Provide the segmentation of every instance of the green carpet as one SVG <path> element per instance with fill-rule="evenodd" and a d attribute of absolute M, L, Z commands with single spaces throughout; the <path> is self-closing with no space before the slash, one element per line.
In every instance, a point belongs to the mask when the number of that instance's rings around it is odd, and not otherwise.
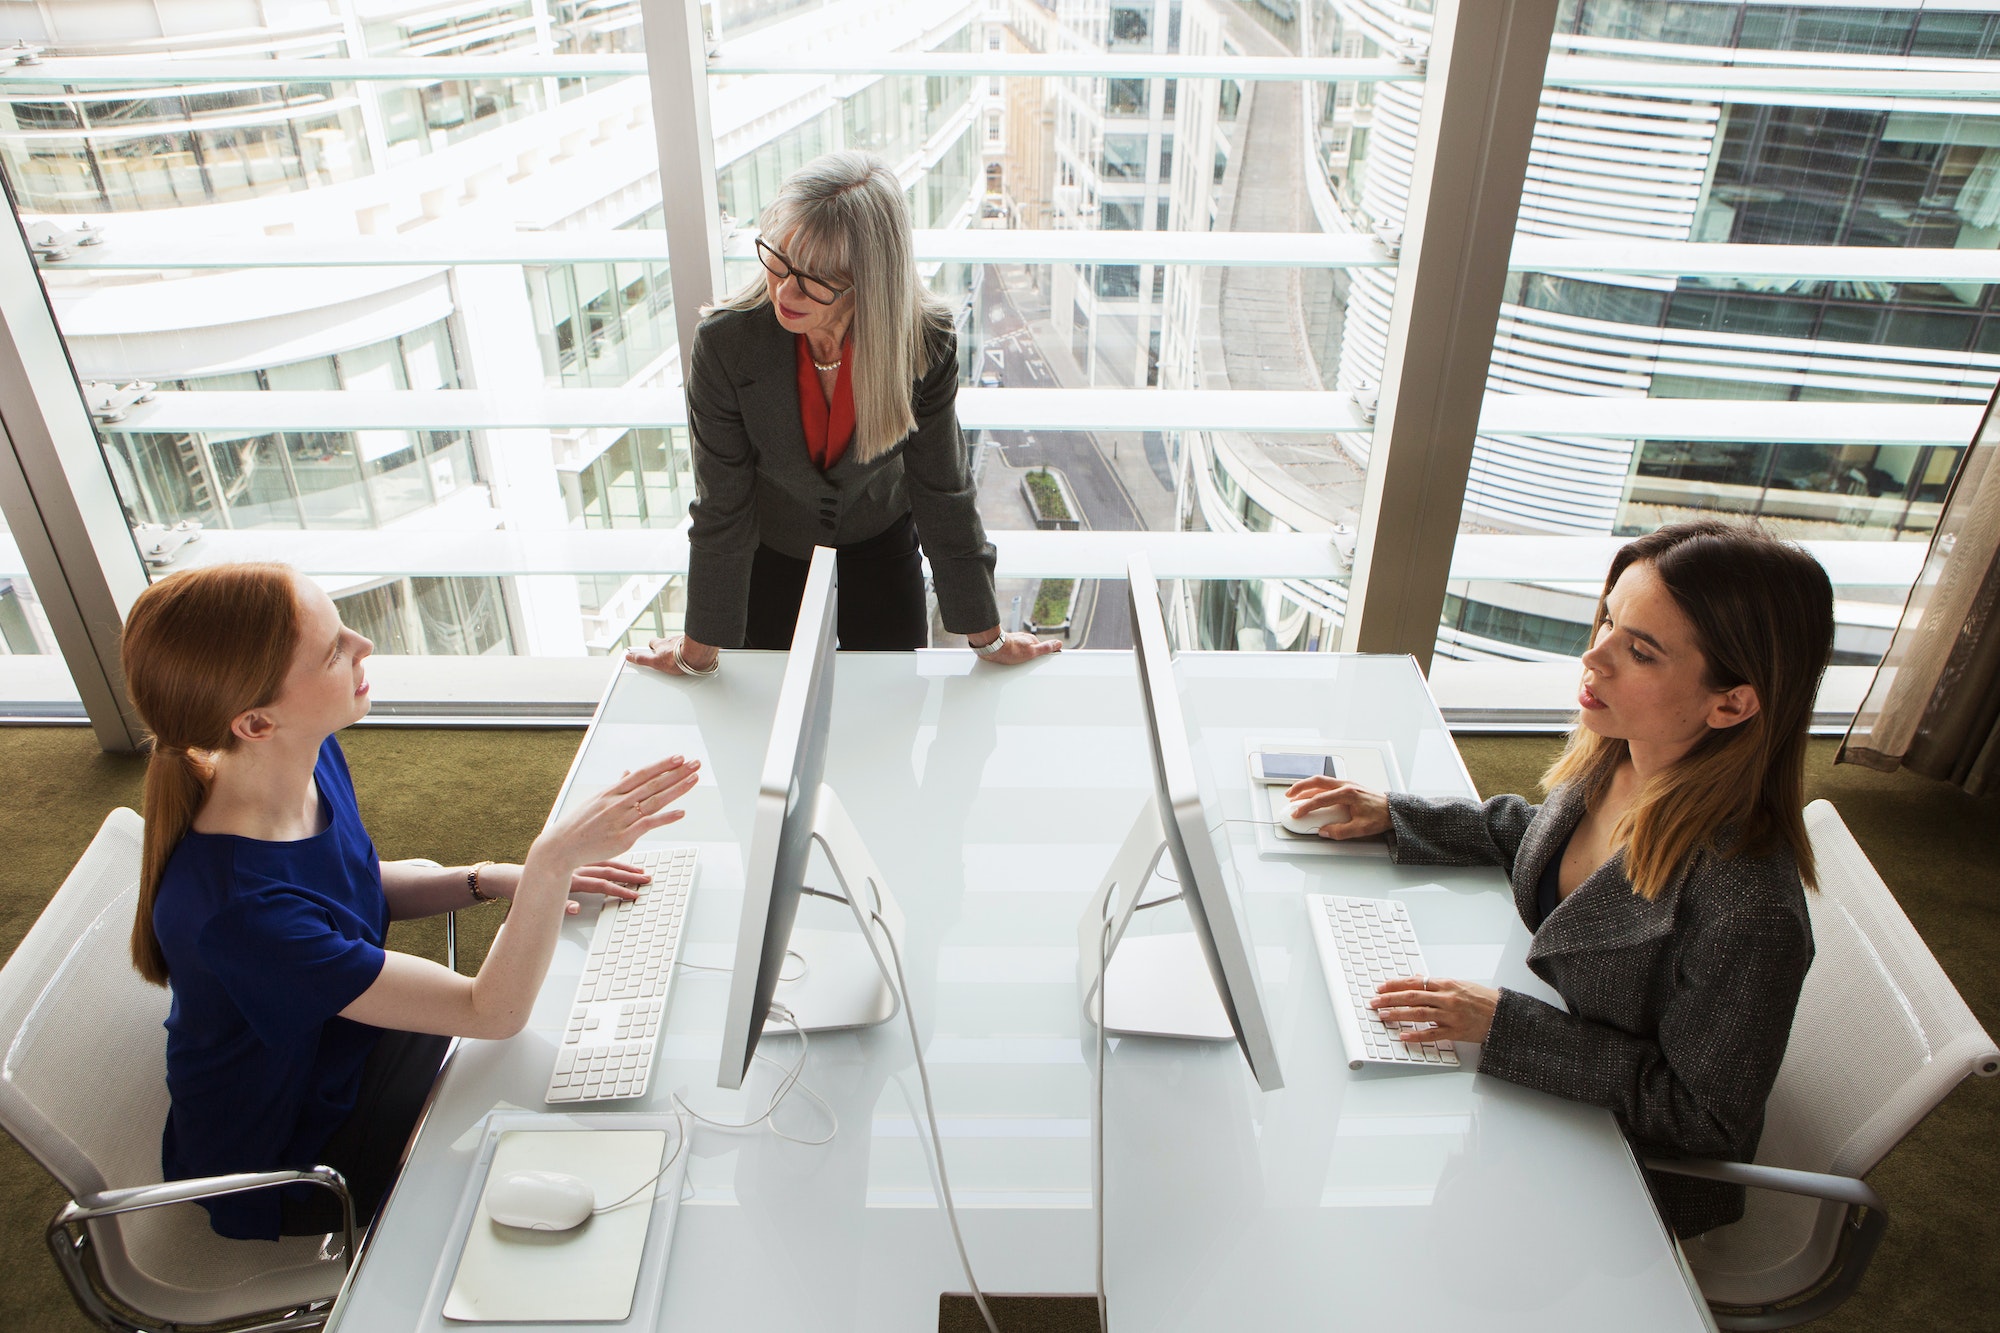
<path fill-rule="evenodd" d="M 1859 1295 L 1820 1326 L 1829 1333 L 1914 1333 L 1994 1327 L 2000 1294 L 2000 1209 L 2000 1086 L 1982 1081 L 1960 1087 L 1870 1178 L 1890 1208 L 1891 1230 Z M 2000 799 L 1977 800 L 1921 779 L 1831 765 L 1831 742 L 1814 745 L 1809 795 L 1831 798 L 1989 1032 L 2000 1026 Z M 364 814 L 384 858 L 427 856 L 448 863 L 519 858 L 538 829 L 580 739 L 579 731 L 410 731 L 359 729 L 344 736 Z M 0 791 L 6 791 L 8 845 L 0 866 L 0 956 L 11 952 L 112 806 L 139 804 L 141 761 L 102 755 L 83 728 L 0 728 Z M 0 1329 L 55 1333 L 86 1330 L 42 1245 L 42 1229 L 62 1200 L 59 1191 L 13 1141 L 0 1135 Z M 1466 737 L 1460 744 L 1481 792 L 1528 791 L 1558 745 L 1550 738 Z M 1008 1332 L 1091 1327 L 1075 1305 L 1018 1298 L 1005 1310 Z M 501 908 L 461 914 L 462 967 L 482 957 Z M 421 922 L 392 928 L 393 946 L 442 958 L 442 926 Z M 970 1329 L 969 1302 L 951 1301 L 941 1311 L 945 1326 Z"/>

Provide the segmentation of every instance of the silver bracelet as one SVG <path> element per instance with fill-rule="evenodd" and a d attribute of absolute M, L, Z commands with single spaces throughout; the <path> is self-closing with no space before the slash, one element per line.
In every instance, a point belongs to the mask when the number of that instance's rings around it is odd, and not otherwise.
<path fill-rule="evenodd" d="M 676 669 L 680 674 L 695 678 L 707 678 L 716 674 L 720 668 L 720 655 L 708 668 L 700 669 L 689 666 L 682 656 L 682 648 L 686 642 L 684 634 L 681 638 L 681 644 L 676 646 L 674 661 Z"/>
<path fill-rule="evenodd" d="M 984 645 L 972 644 L 968 637 L 967 646 L 982 658 L 990 658 L 997 654 L 1005 645 L 1008 639 L 1007 633 L 1003 630 L 995 639 Z"/>

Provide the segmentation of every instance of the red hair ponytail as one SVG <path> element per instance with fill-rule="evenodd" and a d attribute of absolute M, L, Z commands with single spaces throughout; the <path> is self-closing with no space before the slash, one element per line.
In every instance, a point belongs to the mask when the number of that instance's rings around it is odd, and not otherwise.
<path fill-rule="evenodd" d="M 244 711 L 269 704 L 278 696 L 298 645 L 300 618 L 294 571 L 282 564 L 227 564 L 176 573 L 150 586 L 135 602 L 121 638 L 121 660 L 132 701 L 153 738 L 144 789 L 144 830 L 140 890 L 131 943 L 134 966 L 151 983 L 166 985 L 169 969 L 151 920 L 157 892 L 169 858 L 190 828 L 206 797 L 213 770 L 209 755 L 234 748 L 233 720 Z"/>

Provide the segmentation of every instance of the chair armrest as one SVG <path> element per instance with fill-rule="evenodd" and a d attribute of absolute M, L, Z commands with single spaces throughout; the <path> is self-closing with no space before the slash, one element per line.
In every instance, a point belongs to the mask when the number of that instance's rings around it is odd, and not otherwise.
<path fill-rule="evenodd" d="M 457 936 L 456 909 L 444 912 L 445 944 L 445 965 L 449 971 L 457 972 Z M 409 864 L 441 869 L 441 863 L 428 858 L 410 858 Z"/>
<path fill-rule="evenodd" d="M 345 1178 L 331 1167 L 321 1165 L 306 1169 L 231 1174 L 192 1178 L 84 1195 L 62 1207 L 48 1226 L 51 1239 L 72 1224 L 138 1211 L 297 1183 L 307 1183 L 333 1191 L 341 1205 L 345 1245 L 344 1262 L 351 1268 L 355 1253 L 355 1221 L 353 1203 Z"/>
<path fill-rule="evenodd" d="M 1847 1209 L 1836 1256 L 1827 1281 L 1803 1301 L 1748 1310 L 1712 1309 L 1718 1328 L 1746 1333 L 1790 1328 L 1816 1319 L 1838 1307 L 1857 1289 L 1887 1228 L 1887 1211 L 1875 1191 L 1862 1180 L 1844 1176 L 1753 1164 L 1703 1159 L 1671 1159 L 1647 1157 L 1642 1162 L 1649 1170 L 1799 1195 L 1840 1203 Z"/>
<path fill-rule="evenodd" d="M 1646 1157 L 1643 1165 L 1651 1170 L 1812 1197 L 1854 1206 L 1861 1206 L 1886 1215 L 1886 1208 L 1874 1190 L 1862 1180 L 1844 1176 L 1753 1164 L 1705 1159 L 1673 1159 Z"/>

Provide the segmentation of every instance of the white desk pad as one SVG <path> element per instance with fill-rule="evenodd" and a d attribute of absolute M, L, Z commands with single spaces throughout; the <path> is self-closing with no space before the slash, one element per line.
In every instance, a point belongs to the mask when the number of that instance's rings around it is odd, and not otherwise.
<path fill-rule="evenodd" d="M 594 1216 L 568 1232 L 527 1232 L 493 1223 L 484 1204 L 488 1183 L 516 1170 L 548 1170 L 577 1176 L 590 1184 L 601 1205 L 620 1200 L 654 1176 L 679 1144 L 680 1129 L 672 1116 L 609 1113 L 556 1116 L 514 1113 L 490 1115 L 451 1234 L 457 1242 L 455 1261 L 448 1250 L 426 1305 L 426 1329 L 441 1330 L 496 1323 L 518 1330 L 586 1324 L 614 1328 L 650 1328 L 657 1311 L 687 1158 L 685 1150 L 650 1188 L 651 1197 Z M 449 1291 L 437 1291 L 449 1273 Z"/>
<path fill-rule="evenodd" d="M 1314 738 L 1296 736 L 1250 738 L 1244 742 L 1245 776 L 1251 787 L 1253 817 L 1272 822 L 1257 826 L 1257 842 L 1259 855 L 1358 856 L 1387 859 L 1387 844 L 1379 838 L 1340 843 L 1313 835 L 1298 835 L 1277 825 L 1290 805 L 1284 798 L 1285 784 L 1267 784 L 1249 776 L 1249 755 L 1263 750 L 1330 755 L 1339 760 L 1346 779 L 1376 791 L 1396 792 L 1404 789 L 1394 752 L 1388 745 L 1353 743 L 1330 745 Z"/>

